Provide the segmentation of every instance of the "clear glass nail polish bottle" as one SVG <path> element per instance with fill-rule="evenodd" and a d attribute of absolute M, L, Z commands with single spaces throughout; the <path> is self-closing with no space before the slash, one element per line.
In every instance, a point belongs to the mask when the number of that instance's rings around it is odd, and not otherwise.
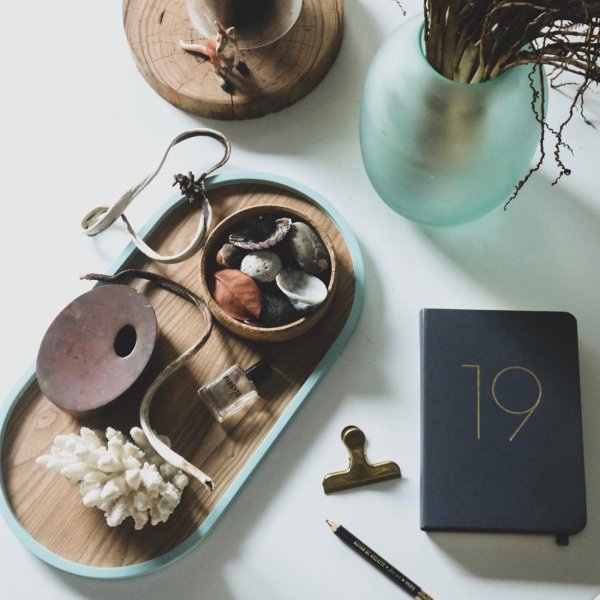
<path fill-rule="evenodd" d="M 198 393 L 205 404 L 211 411 L 217 420 L 221 422 L 248 404 L 259 395 L 255 384 L 271 371 L 269 364 L 265 361 L 261 360 L 244 371 L 239 365 L 234 365 L 210 382 L 199 389 Z"/>

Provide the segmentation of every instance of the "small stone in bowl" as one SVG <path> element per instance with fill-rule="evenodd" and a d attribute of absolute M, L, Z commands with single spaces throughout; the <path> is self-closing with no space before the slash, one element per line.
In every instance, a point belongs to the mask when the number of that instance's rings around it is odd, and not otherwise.
<path fill-rule="evenodd" d="M 313 275 L 321 273 L 328 269 L 330 264 L 327 248 L 321 239 L 313 229 L 307 224 L 300 222 L 293 222 L 288 235 L 289 244 L 294 257 L 301 269 Z"/>
<path fill-rule="evenodd" d="M 270 282 L 274 281 L 279 272 L 282 270 L 282 262 L 279 256 L 273 252 L 269 251 L 256 251 L 248 254 L 244 257 L 241 263 L 241 271 L 245 273 L 254 279 L 261 282 Z"/>
<path fill-rule="evenodd" d="M 267 289 L 262 287 L 262 307 L 259 319 L 260 324 L 270 327 L 276 327 L 285 325 L 297 320 L 301 317 L 285 296 L 278 290 Z"/>
<path fill-rule="evenodd" d="M 222 266 L 234 269 L 239 269 L 242 260 L 244 256 L 244 251 L 230 243 L 225 243 L 216 255 L 216 263 Z"/>

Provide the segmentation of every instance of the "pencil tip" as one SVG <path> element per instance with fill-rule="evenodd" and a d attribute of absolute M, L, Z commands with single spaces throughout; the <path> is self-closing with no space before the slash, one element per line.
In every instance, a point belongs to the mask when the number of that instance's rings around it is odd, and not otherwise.
<path fill-rule="evenodd" d="M 327 524 L 333 532 L 336 532 L 339 527 L 339 525 L 338 524 L 327 519 L 325 520 Z"/>

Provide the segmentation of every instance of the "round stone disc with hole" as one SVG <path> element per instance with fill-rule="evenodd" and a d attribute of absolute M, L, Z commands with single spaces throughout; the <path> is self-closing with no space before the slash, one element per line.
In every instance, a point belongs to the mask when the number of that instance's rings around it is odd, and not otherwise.
<path fill-rule="evenodd" d="M 111 285 L 97 287 L 75 299 L 56 317 L 43 338 L 37 358 L 36 373 L 40 388 L 44 395 L 59 408 L 77 415 L 86 413 L 106 405 L 121 396 L 139 377 L 149 361 L 155 346 L 158 328 L 155 312 L 149 300 L 142 294 L 127 285 Z"/>

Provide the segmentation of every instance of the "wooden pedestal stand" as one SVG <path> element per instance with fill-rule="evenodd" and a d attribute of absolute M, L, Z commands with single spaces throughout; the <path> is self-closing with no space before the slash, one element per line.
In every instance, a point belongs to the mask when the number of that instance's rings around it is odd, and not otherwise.
<path fill-rule="evenodd" d="M 234 95 L 227 94 L 220 88 L 209 61 L 202 56 L 186 52 L 179 47 L 179 40 L 196 43 L 203 39 L 188 19 L 185 0 L 124 0 L 123 9 L 124 27 L 137 67 L 151 87 L 173 105 L 200 116 L 226 120 L 254 118 L 278 111 L 292 104 L 310 92 L 328 72 L 338 52 L 342 40 L 344 0 L 305 0 L 298 21 L 286 35 L 278 41 L 263 48 L 242 51 L 243 57 L 253 75 L 246 80 L 236 73 L 231 80 L 237 88 Z"/>

